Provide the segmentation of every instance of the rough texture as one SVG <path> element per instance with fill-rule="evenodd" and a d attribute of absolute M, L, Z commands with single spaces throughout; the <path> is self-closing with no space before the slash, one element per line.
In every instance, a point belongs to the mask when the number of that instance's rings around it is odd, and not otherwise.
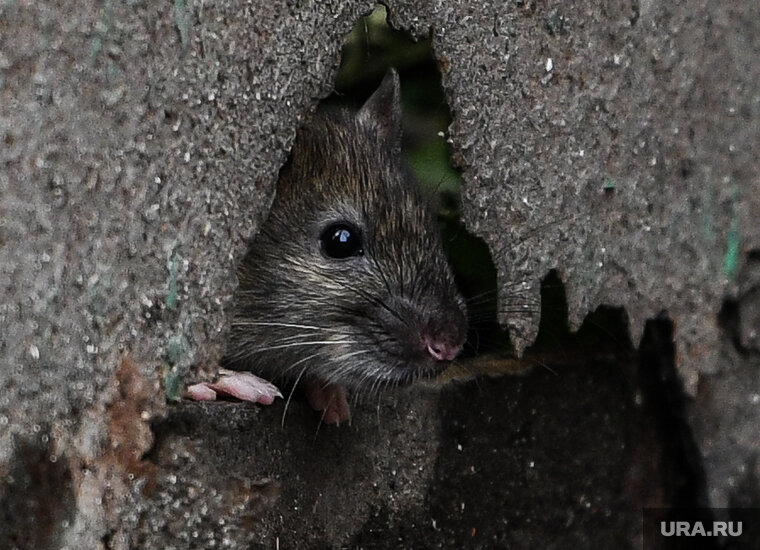
<path fill-rule="evenodd" d="M 400 525 L 409 509 L 428 521 L 425 510 L 452 510 L 444 500 L 461 492 L 463 465 L 437 450 L 458 432 L 450 416 L 478 400 L 433 415 L 438 399 L 453 400 L 459 395 L 420 394 L 413 398 L 415 414 L 381 415 L 382 437 L 355 430 L 314 435 L 305 413 L 293 413 L 287 438 L 276 432 L 276 417 L 246 435 L 245 428 L 258 417 L 242 407 L 227 415 L 198 406 L 181 408 L 197 446 L 169 434 L 155 448 L 149 422 L 162 414 L 181 377 L 211 369 L 223 345 L 236 264 L 271 200 L 274 182 L 300 121 L 331 88 L 343 36 L 372 4 L 334 1 L 274 5 L 229 1 L 175 2 L 1 2 L 0 9 L 0 428 L 0 517 L 17 531 L 2 530 L 1 545 L 74 548 L 199 547 L 196 508 L 220 529 L 217 547 L 247 547 L 257 537 L 257 505 L 289 506 L 302 497 L 313 519 L 279 512 L 297 524 L 288 532 L 321 545 L 360 544 L 382 525 Z M 465 223 L 489 243 L 501 277 L 500 289 L 504 311 L 524 306 L 525 314 L 504 316 L 522 347 L 536 334 L 538 284 L 549 268 L 558 268 L 567 287 L 573 326 L 599 303 L 625 306 L 636 343 L 647 319 L 665 310 L 676 323 L 680 376 L 694 399 L 688 416 L 702 452 L 713 503 L 757 502 L 760 411 L 757 266 L 747 256 L 760 248 L 760 192 L 753 149 L 760 140 L 759 15 L 754 1 L 725 4 L 697 0 L 676 5 L 652 2 L 528 2 L 509 3 L 389 2 L 393 23 L 420 35 L 432 33 L 454 119 L 450 137 L 457 162 L 463 169 Z M 560 539 L 558 549 L 573 540 L 607 547 L 618 525 L 582 523 L 576 539 Z M 623 458 L 600 451 L 612 460 L 598 487 L 601 511 L 610 509 Z M 573 476 L 595 462 L 593 453 L 572 469 L 547 478 L 567 499 L 580 498 Z M 498 434 L 471 431 L 472 439 L 509 450 L 516 427 L 504 424 Z M 396 450 L 403 451 L 403 484 L 391 484 L 387 473 L 364 477 L 372 464 L 392 469 Z M 541 422 L 549 423 L 539 454 L 572 441 L 552 437 L 559 418 L 544 410 Z M 322 493 L 362 518 L 345 524 L 318 503 Z M 248 493 L 229 503 L 221 497 L 231 470 Z M 597 399 L 574 411 L 581 417 L 607 414 L 608 403 Z M 724 294 L 734 295 L 721 340 L 717 320 Z M 473 460 L 490 469 L 500 463 L 485 443 Z M 347 476 L 358 483 L 348 497 L 333 490 Z M 176 469 L 189 472 L 177 492 L 167 491 Z M 463 539 L 450 522 L 439 544 Z M 528 484 L 511 493 L 517 504 L 531 488 Z M 506 450 L 514 472 L 529 471 Z M 27 513 L 4 514 L 18 504 L 21 497 Z M 526 405 L 505 388 L 508 404 Z M 324 455 L 308 448 L 310 441 L 331 451 Z M 604 445 L 615 444 L 614 430 L 607 430 Z M 263 537 L 279 531 L 264 522 Z M 477 418 L 468 430 L 489 426 Z M 296 458 L 283 451 L 291 442 Z"/>
<path fill-rule="evenodd" d="M 436 9 L 391 4 L 396 22 L 422 35 L 432 30 L 454 119 L 451 138 L 456 160 L 463 169 L 465 218 L 470 228 L 489 242 L 502 278 L 503 306 L 536 304 L 540 280 L 550 268 L 559 270 L 567 286 L 571 325 L 576 326 L 599 303 L 625 306 L 634 343 L 640 340 L 645 320 L 665 311 L 678 322 L 677 340 L 682 357 L 682 372 L 693 392 L 699 372 L 714 372 L 718 334 L 714 320 L 748 252 L 760 246 L 760 231 L 752 216 L 759 209 L 753 147 L 760 139 L 760 97 L 754 85 L 760 75 L 760 65 L 754 60 L 760 42 L 754 25 L 757 7 L 749 2 L 728 7 L 697 1 L 677 8 L 656 2 L 544 3 L 525 1 L 505 10 L 502 2 L 480 3 L 478 8 L 448 3 Z M 525 347 L 537 333 L 539 310 L 529 306 L 524 316 L 504 315 L 503 321 L 515 329 L 518 347 Z"/>
<path fill-rule="evenodd" d="M 369 403 L 355 409 L 352 427 L 318 426 L 306 403 L 292 402 L 281 426 L 283 404 L 255 412 L 245 405 L 229 405 L 230 409 L 187 403 L 173 409 L 168 419 L 156 427 L 157 443 L 149 458 L 160 467 L 152 492 L 136 512 L 144 517 L 138 539 L 140 548 L 172 547 L 271 548 L 327 548 L 469 548 L 517 547 L 566 548 L 574 542 L 584 547 L 629 548 L 632 516 L 617 487 L 625 480 L 628 451 L 625 426 L 635 418 L 634 406 L 627 399 L 622 364 L 587 365 L 558 375 L 539 369 L 526 378 L 493 380 L 486 386 L 473 382 L 437 390 L 418 387 L 376 405 Z M 594 402 L 604 406 L 576 422 L 555 423 L 552 417 L 577 418 Z M 189 513 L 189 518 L 163 511 L 169 505 Z"/>
<path fill-rule="evenodd" d="M 757 477 L 746 477 L 760 451 L 760 403 L 756 397 L 760 358 L 755 347 L 738 354 L 719 342 L 718 314 L 726 295 L 739 297 L 743 342 L 753 338 L 758 296 L 739 278 L 749 257 L 760 249 L 760 180 L 757 176 L 755 148 L 760 141 L 760 96 L 756 84 L 760 77 L 757 3 L 743 2 L 728 6 L 700 0 L 677 5 L 647 1 L 539 2 L 527 0 L 507 8 L 500 2 L 465 4 L 390 3 L 394 23 L 420 35 L 432 32 L 454 121 L 449 134 L 455 160 L 463 170 L 463 205 L 466 224 L 489 243 L 500 277 L 502 321 L 512 328 L 517 348 L 530 344 L 537 330 L 539 282 L 549 269 L 556 268 L 567 285 L 570 324 L 576 326 L 598 303 L 625 307 L 633 342 L 639 343 L 645 320 L 665 311 L 675 322 L 679 372 L 689 394 L 697 397 L 693 413 L 697 426 L 712 425 L 711 431 L 697 430 L 707 459 L 711 497 L 716 504 L 727 505 L 741 478 L 758 492 Z"/>
<path fill-rule="evenodd" d="M 234 268 L 271 198 L 274 181 L 302 116 L 329 90 L 337 68 L 342 39 L 369 5 L 322 2 L 266 8 L 246 3 L 91 2 L 3 3 L 0 15 L 0 290 L 3 297 L 0 311 L 2 366 L 0 373 L 0 464 L 12 463 L 18 435 L 59 433 L 60 452 L 93 456 L 93 470 L 108 438 L 105 414 L 112 394 L 105 391 L 122 356 L 130 354 L 146 380 L 165 379 L 169 393 L 191 365 L 216 361 L 225 340 L 227 307 L 234 287 Z M 115 529 L 121 522 L 86 503 L 110 493 L 105 478 L 95 474 L 87 493 L 80 492 L 78 506 L 86 519 L 74 523 L 80 539 L 69 539 L 75 547 L 94 548 L 108 525 Z M 148 420 L 165 397 L 156 383 L 142 421 Z"/>

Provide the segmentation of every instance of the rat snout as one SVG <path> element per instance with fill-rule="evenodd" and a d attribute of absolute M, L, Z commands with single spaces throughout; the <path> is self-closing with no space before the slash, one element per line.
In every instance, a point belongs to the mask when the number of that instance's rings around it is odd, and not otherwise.
<path fill-rule="evenodd" d="M 437 361 L 448 361 L 454 359 L 461 349 L 461 345 L 452 343 L 443 338 L 426 335 L 423 338 L 423 345 L 430 356 Z"/>
<path fill-rule="evenodd" d="M 429 368 L 436 364 L 455 359 L 462 348 L 466 337 L 467 323 L 465 314 L 455 299 L 448 299 L 433 295 L 426 295 L 411 301 L 408 297 L 392 296 L 382 302 L 386 307 L 379 307 L 376 311 L 381 325 L 385 329 L 387 336 L 382 345 L 394 355 L 404 359 L 404 364 L 419 367 Z"/>
<path fill-rule="evenodd" d="M 438 306 L 431 308 L 435 313 L 427 317 L 426 322 L 423 322 L 420 333 L 421 348 L 429 357 L 438 362 L 443 361 L 452 361 L 462 349 L 466 335 L 466 318 L 459 306 L 453 301 L 442 301 Z"/>

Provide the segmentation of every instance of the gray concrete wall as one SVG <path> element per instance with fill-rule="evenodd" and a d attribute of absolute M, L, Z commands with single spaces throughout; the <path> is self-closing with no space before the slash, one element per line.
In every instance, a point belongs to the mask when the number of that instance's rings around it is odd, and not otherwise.
<path fill-rule="evenodd" d="M 393 501 L 388 517 L 423 505 L 448 427 L 437 424 L 440 392 L 405 393 L 380 421 L 387 438 L 366 435 L 370 419 L 343 433 L 281 435 L 267 414 L 237 406 L 214 425 L 215 411 L 185 406 L 167 412 L 190 426 L 210 423 L 224 441 L 204 441 L 198 431 L 175 452 L 159 453 L 179 443 L 164 433 L 164 446 L 155 446 L 155 429 L 167 415 L 166 402 L 182 380 L 211 373 L 223 346 L 236 266 L 271 199 L 276 177 L 300 122 L 331 89 L 344 36 L 372 3 L 129 2 L 3 2 L 0 8 L 0 463 L 3 511 L 18 505 L 27 512 L 2 516 L 33 547 L 195 547 L 191 508 L 220 511 L 205 524 L 222 547 L 246 547 L 256 540 L 269 549 L 281 525 L 258 526 L 270 538 L 256 539 L 254 498 L 278 509 L 277 489 L 330 455 L 358 479 L 373 467 L 386 482 L 406 463 L 402 481 L 369 497 L 376 485 L 356 483 L 363 502 Z M 541 278 L 556 268 L 566 284 L 573 327 L 600 303 L 625 307 L 634 344 L 640 340 L 645 321 L 664 311 L 675 322 L 679 375 L 692 398 L 688 418 L 704 458 L 712 502 L 725 505 L 741 486 L 757 497 L 758 422 L 760 415 L 757 254 L 760 249 L 760 183 L 755 166 L 760 110 L 760 20 L 755 1 L 722 4 L 696 0 L 681 4 L 612 1 L 605 2 L 389 3 L 392 24 L 422 37 L 431 31 L 454 121 L 449 134 L 455 161 L 463 171 L 464 221 L 490 245 L 499 272 L 502 307 L 536 302 Z M 227 455 L 208 453 L 216 444 L 235 445 L 254 446 L 248 455 L 267 465 L 282 454 L 287 480 L 254 475 L 233 485 L 247 488 L 248 500 L 235 500 L 218 487 Z M 291 532 L 330 545 L 345 544 L 379 510 L 368 503 L 355 508 L 360 518 L 324 530 L 328 512 Z M 531 306 L 524 315 L 504 316 L 519 348 L 536 334 L 538 310 Z M 184 500 L 162 489 L 192 462 L 211 477 L 179 479 Z M 345 448 L 358 438 L 378 451 L 366 464 Z M 310 483 L 302 488 L 316 511 L 329 488 Z M 321 436 L 344 452 L 321 454 L 307 445 Z M 727 296 L 731 300 L 722 334 L 717 318 Z M 236 462 L 236 472 L 256 471 L 257 464 Z M 8 529 L 6 543 L 25 547 Z M 256 424 L 256 436 L 239 434 Z"/>

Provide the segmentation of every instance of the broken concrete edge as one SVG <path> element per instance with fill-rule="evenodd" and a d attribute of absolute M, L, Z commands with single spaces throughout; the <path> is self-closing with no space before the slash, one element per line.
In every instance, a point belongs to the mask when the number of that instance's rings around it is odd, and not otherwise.
<path fill-rule="evenodd" d="M 713 374 L 721 369 L 718 350 L 720 342 L 720 329 L 718 325 L 718 315 L 725 301 L 736 297 L 738 292 L 732 274 L 742 270 L 751 254 L 745 242 L 740 253 L 738 236 L 730 234 L 724 269 L 724 276 L 708 300 L 707 312 L 698 307 L 685 308 L 675 303 L 655 304 L 643 297 L 632 299 L 633 303 L 607 300 L 603 297 L 587 297 L 582 283 L 574 276 L 568 276 L 561 265 L 551 265 L 536 259 L 527 260 L 532 267 L 528 270 L 541 276 L 535 279 L 515 281 L 513 274 L 499 268 L 499 304 L 509 304 L 513 290 L 518 287 L 522 298 L 540 304 L 541 281 L 554 269 L 559 273 L 567 293 L 568 319 L 571 331 L 576 332 L 588 316 L 600 306 L 624 308 L 628 319 L 628 329 L 631 340 L 636 348 L 641 346 L 646 322 L 665 316 L 673 322 L 677 370 L 687 394 L 692 397 L 696 396 L 700 376 Z M 398 10 L 389 2 L 388 21 L 394 28 L 408 32 L 417 39 L 432 37 L 433 51 L 442 76 L 441 81 L 453 119 L 447 139 L 454 165 L 461 171 L 463 186 L 460 195 L 462 206 L 462 220 L 466 228 L 485 241 L 493 258 L 504 252 L 498 248 L 504 243 L 493 242 L 491 235 L 480 230 L 477 221 L 478 210 L 473 201 L 468 200 L 467 189 L 478 176 L 477 171 L 468 166 L 468 151 L 461 145 L 468 141 L 459 126 L 457 116 L 457 84 L 450 79 L 450 63 L 441 45 L 442 37 L 430 22 L 436 19 L 432 10 L 410 21 L 408 14 L 397 15 Z M 535 310 L 517 318 L 502 312 L 499 322 L 510 331 L 513 347 L 520 357 L 538 335 L 540 312 Z M 705 315 L 712 321 L 704 322 Z"/>
<path fill-rule="evenodd" d="M 39 433 L 49 432 L 50 448 L 41 460 L 64 466 L 71 491 L 49 497 L 62 508 L 74 510 L 61 539 L 72 547 L 100 548 L 128 540 L 129 525 L 121 523 L 124 506 L 150 483 L 155 467 L 143 458 L 153 444 L 150 423 L 166 415 L 167 402 L 176 399 L 191 369 L 200 369 L 200 375 L 213 373 L 223 348 L 223 341 L 202 341 L 210 335 L 198 333 L 177 295 L 178 278 L 177 267 L 181 259 L 174 249 L 167 252 L 166 269 L 167 282 L 165 307 L 175 315 L 169 331 L 158 336 L 165 344 L 163 351 L 131 349 L 132 354 L 112 352 L 97 359 L 113 373 L 110 380 L 88 408 L 77 412 L 77 419 L 69 426 L 39 426 Z M 309 98 L 302 106 L 294 121 L 300 121 L 314 111 L 320 99 L 330 93 L 340 59 L 335 55 L 331 65 L 311 92 L 304 93 Z M 18 460 L 18 440 L 24 436 L 11 418 L 9 430 L 0 437 L 1 464 L 4 469 Z M 240 239 L 235 245 L 228 279 L 233 281 L 235 266 L 246 250 L 246 243 Z M 295 134 L 295 126 L 283 142 L 279 157 L 284 161 Z M 270 199 L 274 196 L 277 171 L 269 175 Z M 192 38 L 193 28 L 186 26 L 182 36 L 184 45 Z M 233 298 L 230 292 L 226 297 L 228 302 Z M 56 500 L 71 496 L 72 500 Z M 337 41 L 334 50 L 341 46 Z M 344 26 L 354 26 L 352 21 Z"/>
<path fill-rule="evenodd" d="M 97 445 L 106 445 L 109 442 L 114 443 L 109 436 L 104 436 L 112 429 L 119 431 L 123 428 L 116 426 L 112 426 L 102 421 L 103 416 L 108 414 L 109 407 L 106 403 L 115 397 L 107 397 L 103 403 L 100 403 L 85 413 L 82 427 L 78 431 L 74 439 L 81 438 L 81 442 L 77 444 L 72 444 L 72 448 L 80 449 L 84 456 L 83 463 L 92 464 L 91 449 L 96 448 L 101 448 Z M 105 477 L 99 481 L 97 479 L 93 483 L 93 478 L 88 474 L 86 478 L 82 478 L 79 484 L 82 498 L 90 498 L 99 491 L 106 491 L 110 482 Z M 119 476 L 127 475 L 127 480 L 131 472 L 129 470 L 131 461 L 130 455 L 120 455 L 115 452 L 114 457 L 107 459 L 117 461 L 118 465 Z M 172 393 L 171 388 L 176 384 L 176 379 L 166 381 L 165 391 L 170 394 Z M 160 401 L 154 404 L 158 415 L 163 408 L 164 404 Z M 135 361 L 145 368 L 150 368 L 144 366 L 155 364 L 153 360 L 147 363 L 140 360 Z M 96 510 L 92 509 L 91 514 L 86 517 L 98 518 L 100 513 Z M 126 415 L 133 420 L 136 419 L 135 410 Z M 161 391 L 160 387 L 154 387 L 155 394 L 160 395 Z M 192 346 L 200 346 L 202 342 L 193 341 Z M 122 368 L 122 362 L 120 361 L 114 372 Z M 118 391 L 112 388 L 113 396 L 118 395 Z M 129 385 L 129 383 L 115 382 L 119 387 L 123 384 Z M 83 527 L 88 521 L 83 520 L 79 522 Z M 93 441 L 100 441 L 96 446 L 93 446 Z M 101 476 L 111 475 L 104 471 Z M 127 495 L 124 491 L 119 493 L 123 495 Z M 639 327 L 641 323 L 637 323 L 635 327 Z M 102 518 L 97 521 L 106 521 Z M 118 380 L 116 374 L 114 380 Z M 142 413 L 136 416 L 142 417 Z M 114 442 L 118 446 L 119 442 Z M 118 412 L 114 410 L 115 415 Z M 537 289 L 537 285 L 533 289 Z"/>

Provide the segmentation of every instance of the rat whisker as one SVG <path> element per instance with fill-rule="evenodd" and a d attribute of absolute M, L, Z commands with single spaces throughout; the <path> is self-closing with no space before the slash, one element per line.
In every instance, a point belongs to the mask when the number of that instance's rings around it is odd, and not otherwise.
<path fill-rule="evenodd" d="M 351 357 L 364 354 L 369 353 L 369 350 L 361 350 L 352 352 L 350 352 L 332 359 L 337 362 L 341 362 L 344 361 L 350 357 Z"/>
<path fill-rule="evenodd" d="M 382 299 L 372 295 L 368 292 L 363 290 L 345 285 L 346 289 L 356 293 L 375 304 L 385 309 L 386 310 L 404 324 L 408 326 L 408 321 L 405 319 L 396 311 L 391 307 Z M 402 293 L 403 296 L 403 290 Z"/>
<path fill-rule="evenodd" d="M 477 301 L 483 299 L 483 301 L 492 301 L 497 295 L 498 289 L 494 288 L 489 290 L 475 294 L 475 295 L 465 297 L 465 301 L 468 305 L 472 303 L 477 303 Z"/>
<path fill-rule="evenodd" d="M 318 342 L 312 338 L 321 336 L 325 338 L 329 337 L 329 335 L 323 335 L 312 333 L 296 333 L 289 335 L 278 335 L 269 342 L 271 346 L 278 345 L 287 345 L 302 342 L 308 343 L 313 342 Z M 342 339 L 350 336 L 349 334 L 341 334 Z M 332 342 L 339 342 L 343 340 L 328 340 Z"/>
<path fill-rule="evenodd" d="M 334 341 L 326 340 L 324 341 L 296 342 L 292 343 L 272 346 L 261 348 L 257 348 L 255 352 L 263 352 L 281 349 L 285 349 L 303 346 L 328 345 L 351 345 L 358 342 L 351 340 L 346 340 Z"/>
<path fill-rule="evenodd" d="M 381 265 L 377 260 L 374 255 L 371 255 L 372 260 L 377 270 L 379 275 L 383 282 L 389 295 L 393 295 L 393 292 L 389 281 L 385 274 L 384 270 Z"/>
<path fill-rule="evenodd" d="M 369 353 L 369 350 L 360 350 L 360 351 L 349 353 L 337 359 L 332 359 L 333 363 L 338 364 L 339 367 L 323 377 L 324 381 L 329 384 L 338 384 L 350 374 L 354 371 L 359 370 L 360 372 L 365 369 L 357 368 L 356 363 L 344 362 L 349 357 Z"/>
<path fill-rule="evenodd" d="M 381 427 L 381 417 L 380 413 L 381 407 L 381 401 L 382 395 L 379 391 L 377 395 L 376 414 L 376 423 L 378 431 Z"/>
<path fill-rule="evenodd" d="M 471 307 L 474 306 L 480 306 L 485 304 L 494 305 L 500 302 L 510 304 L 521 304 L 526 303 L 539 305 L 541 302 L 540 297 L 511 295 L 505 297 L 495 301 L 494 297 L 485 297 L 477 300 L 467 301 L 466 305 Z"/>
<path fill-rule="evenodd" d="M 296 324 L 276 322 L 239 321 L 233 321 L 231 324 L 232 327 L 241 326 L 258 326 L 277 327 L 292 328 L 312 330 L 319 330 L 327 332 L 341 332 L 333 327 L 323 327 L 307 325 Z"/>
<path fill-rule="evenodd" d="M 303 367 L 296 378 L 290 391 L 284 407 L 281 423 L 281 427 L 284 427 L 286 414 L 290 404 L 292 398 L 296 388 L 302 377 L 308 368 L 309 366 L 308 364 Z M 309 360 L 315 357 L 320 354 L 313 354 L 289 366 L 287 370 L 289 370 L 299 364 Z"/>
<path fill-rule="evenodd" d="M 372 380 L 372 382 L 369 387 L 368 396 L 370 397 L 375 394 L 376 387 L 383 381 L 382 378 L 376 377 Z"/>

